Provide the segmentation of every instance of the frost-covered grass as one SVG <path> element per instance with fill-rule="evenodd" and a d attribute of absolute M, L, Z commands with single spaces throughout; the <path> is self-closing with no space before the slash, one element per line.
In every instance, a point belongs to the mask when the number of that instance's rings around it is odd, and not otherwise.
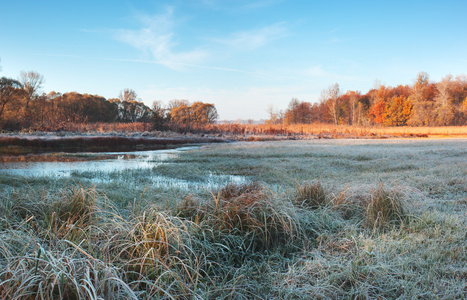
<path fill-rule="evenodd" d="M 167 164 L 161 164 L 152 169 L 120 171 L 107 174 L 89 172 L 64 178 L 0 176 L 0 299 L 13 299 L 305 299 L 315 298 L 370 299 L 416 298 L 427 299 L 465 299 L 467 295 L 467 139 L 432 140 L 327 140 L 241 143 L 209 145 L 187 151 Z M 227 185 L 207 185 L 209 176 L 243 179 Z M 185 185 L 161 185 L 153 180 L 162 176 L 189 183 Z M 93 180 L 97 176 L 105 176 L 105 181 Z"/>

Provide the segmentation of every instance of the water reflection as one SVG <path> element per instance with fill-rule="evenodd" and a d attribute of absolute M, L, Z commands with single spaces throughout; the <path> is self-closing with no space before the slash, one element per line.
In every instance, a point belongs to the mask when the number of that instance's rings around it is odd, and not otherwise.
<path fill-rule="evenodd" d="M 34 155 L 29 156 L 17 157 L 12 161 L 9 159 L 0 160 L 0 174 L 8 174 L 26 177 L 40 177 L 44 176 L 56 178 L 61 178 L 74 177 L 84 181 L 88 181 L 92 183 L 110 183 L 117 180 L 126 180 L 131 179 L 126 176 L 122 177 L 111 175 L 120 172 L 130 170 L 135 170 L 140 171 L 152 169 L 162 164 L 171 163 L 170 160 L 178 157 L 181 152 L 191 149 L 197 148 L 199 146 L 190 146 L 167 150 L 139 151 L 115 153 L 116 152 L 102 153 L 70 153 Z M 149 176 L 146 180 L 157 186 L 170 188 L 174 187 L 187 190 L 200 187 L 207 188 L 216 188 L 231 182 L 241 184 L 248 181 L 242 176 L 226 175 L 220 175 L 211 173 L 206 176 L 202 182 L 185 180 L 158 175 Z"/>
<path fill-rule="evenodd" d="M 152 168 L 166 161 L 177 157 L 178 153 L 194 147 L 182 147 L 182 148 L 167 150 L 141 151 L 114 153 L 88 153 L 53 155 L 53 156 L 45 154 L 44 155 L 24 156 L 20 161 L 6 162 L 0 163 L 0 173 L 5 173 L 15 175 L 33 177 L 43 176 L 60 177 L 70 177 L 73 173 L 90 172 L 109 172 L 136 169 L 147 169 Z"/>

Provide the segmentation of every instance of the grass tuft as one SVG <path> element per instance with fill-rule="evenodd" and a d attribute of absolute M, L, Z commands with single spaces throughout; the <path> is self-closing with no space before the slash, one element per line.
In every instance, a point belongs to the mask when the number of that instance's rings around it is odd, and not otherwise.
<path fill-rule="evenodd" d="M 327 205 L 327 200 L 326 193 L 322 185 L 319 181 L 314 183 L 308 182 L 301 185 L 297 185 L 295 189 L 294 199 L 293 200 L 294 204 L 302 208 L 307 208 L 316 209 L 323 206 Z"/>
<path fill-rule="evenodd" d="M 405 202 L 403 196 L 394 189 L 390 190 L 385 189 L 382 184 L 375 188 L 372 192 L 366 208 L 365 219 L 365 224 L 368 228 L 377 229 L 384 229 L 392 226 L 401 224 L 405 220 L 408 215 L 408 210 Z"/>

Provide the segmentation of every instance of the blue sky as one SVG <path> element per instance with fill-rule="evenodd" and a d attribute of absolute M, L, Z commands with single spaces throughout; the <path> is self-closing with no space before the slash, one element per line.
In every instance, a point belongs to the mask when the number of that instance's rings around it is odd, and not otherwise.
<path fill-rule="evenodd" d="M 131 87 L 148 106 L 155 100 L 185 99 L 215 103 L 221 119 L 266 119 L 268 105 L 283 109 L 294 96 L 303 101 L 318 102 L 320 91 L 337 82 L 343 91 L 358 90 L 365 93 L 374 86 L 376 80 L 387 85 L 411 84 L 419 71 L 426 71 L 432 80 L 437 81 L 448 74 L 456 75 L 465 74 L 467 69 L 467 1 L 313 1 L 249 0 L 99 1 L 2 1 L 0 8 L 0 76 L 18 78 L 20 71 L 35 70 L 45 76 L 44 92 L 76 92 L 102 95 L 107 98 L 116 98 L 122 89 Z"/>

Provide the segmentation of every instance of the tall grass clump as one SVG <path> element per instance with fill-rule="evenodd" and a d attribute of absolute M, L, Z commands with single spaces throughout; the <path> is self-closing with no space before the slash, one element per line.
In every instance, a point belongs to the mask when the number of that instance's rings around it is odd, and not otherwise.
<path fill-rule="evenodd" d="M 296 186 L 294 195 L 293 199 L 293 203 L 299 207 L 303 208 L 307 208 L 316 209 L 323 206 L 327 205 L 327 200 L 326 193 L 322 185 L 319 181 L 317 182 L 307 182 L 301 185 Z"/>
<path fill-rule="evenodd" d="M 281 201 L 280 197 L 257 183 L 250 183 L 246 184 L 229 184 L 212 193 L 212 198 L 206 201 L 186 200 L 179 208 L 179 214 L 197 223 L 210 229 L 211 233 L 222 239 L 227 236 L 236 237 L 241 237 L 243 250 L 250 252 L 273 250 L 279 246 L 292 242 L 299 234 L 299 225 L 294 215 L 293 209 L 285 201 Z"/>
<path fill-rule="evenodd" d="M 407 204 L 402 194 L 397 192 L 395 189 L 391 190 L 385 189 L 382 184 L 381 184 L 371 192 L 366 208 L 365 215 L 365 225 L 370 228 L 377 229 L 384 229 L 392 226 L 401 224 L 408 216 L 408 209 Z"/>
<path fill-rule="evenodd" d="M 37 244 L 33 252 L 29 252 L 18 256 L 10 256 L 6 258 L 7 266 L 0 273 L 0 299 L 101 299 L 105 298 L 116 299 L 122 297 L 135 299 L 134 294 L 128 286 L 121 280 L 117 269 L 107 265 L 100 261 L 82 253 L 72 247 L 62 251 L 46 249 Z"/>

